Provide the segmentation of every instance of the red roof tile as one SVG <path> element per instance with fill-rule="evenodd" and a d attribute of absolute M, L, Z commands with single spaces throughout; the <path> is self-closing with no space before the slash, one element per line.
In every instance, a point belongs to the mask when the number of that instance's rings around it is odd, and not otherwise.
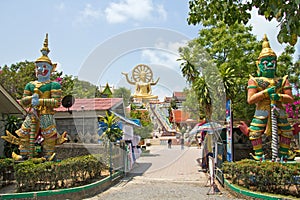
<path fill-rule="evenodd" d="M 184 92 L 173 92 L 173 97 L 185 97 L 185 96 Z"/>
<path fill-rule="evenodd" d="M 107 110 L 118 104 L 122 102 L 124 100 L 121 98 L 92 98 L 88 99 L 75 99 L 75 103 L 69 109 L 69 110 L 74 111 L 78 111 L 82 110 L 82 107 L 84 107 L 84 110 Z M 60 107 L 55 109 L 57 113 L 58 112 L 63 112 L 67 111 L 67 108 L 66 108 L 61 105 Z"/>

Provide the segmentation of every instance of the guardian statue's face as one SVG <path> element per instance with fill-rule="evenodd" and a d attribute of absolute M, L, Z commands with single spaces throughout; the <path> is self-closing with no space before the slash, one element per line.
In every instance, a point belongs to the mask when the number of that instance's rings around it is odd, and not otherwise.
<path fill-rule="evenodd" d="M 274 56 L 269 56 L 261 58 L 258 64 L 259 72 L 260 72 L 260 76 L 269 78 L 273 78 L 275 77 L 276 69 L 276 57 Z"/>
<path fill-rule="evenodd" d="M 37 62 L 35 68 L 35 70 L 36 76 L 39 82 L 43 82 L 48 81 L 50 80 L 51 70 L 52 72 L 52 67 L 49 63 L 45 62 Z"/>

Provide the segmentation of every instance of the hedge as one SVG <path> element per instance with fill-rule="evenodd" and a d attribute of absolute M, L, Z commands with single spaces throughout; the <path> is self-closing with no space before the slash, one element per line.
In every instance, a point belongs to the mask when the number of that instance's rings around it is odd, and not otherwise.
<path fill-rule="evenodd" d="M 246 159 L 240 161 L 234 162 L 224 162 L 222 166 L 224 177 L 231 182 L 238 185 L 253 191 L 264 192 L 276 194 L 287 195 L 291 195 L 295 197 L 300 197 L 300 163 L 297 163 L 264 161 L 263 162 Z"/>
<path fill-rule="evenodd" d="M 17 192 L 23 192 L 36 191 L 49 190 L 74 187 L 90 183 L 95 179 L 103 178 L 104 175 L 101 172 L 108 169 L 108 165 L 104 164 L 103 159 L 101 155 L 84 155 L 86 156 L 75 157 L 66 159 L 59 162 L 45 162 L 41 159 L 32 159 L 25 161 L 21 162 L 17 162 L 9 159 L 0 159 L 0 168 L 2 172 L 8 171 L 10 167 L 13 167 L 14 175 L 17 185 Z"/>

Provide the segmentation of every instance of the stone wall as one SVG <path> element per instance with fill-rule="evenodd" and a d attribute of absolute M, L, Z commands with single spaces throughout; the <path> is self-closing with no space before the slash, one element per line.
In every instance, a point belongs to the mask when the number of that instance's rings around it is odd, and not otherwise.
<path fill-rule="evenodd" d="M 80 142 L 86 143 L 90 143 L 94 144 L 98 143 L 99 139 L 98 130 L 98 123 L 97 118 L 63 118 L 59 119 L 56 119 L 56 126 L 59 133 L 61 134 L 66 131 L 68 135 L 67 135 L 69 142 L 74 143 L 82 143 Z"/>
<path fill-rule="evenodd" d="M 75 143 L 64 143 L 64 144 L 57 146 L 56 147 L 56 151 L 55 149 L 57 159 L 62 160 L 67 158 L 80 156 L 92 154 L 105 154 L 107 153 L 107 149 L 102 145 L 97 144 L 93 144 Z"/>

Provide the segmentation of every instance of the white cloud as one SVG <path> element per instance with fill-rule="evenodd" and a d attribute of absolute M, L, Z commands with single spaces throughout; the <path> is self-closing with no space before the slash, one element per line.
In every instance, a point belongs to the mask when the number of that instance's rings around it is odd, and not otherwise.
<path fill-rule="evenodd" d="M 176 68 L 179 69 L 179 64 L 180 64 L 177 60 L 179 57 L 178 51 L 179 47 L 185 46 L 187 42 L 188 41 L 172 42 L 168 42 L 168 43 L 161 41 L 160 41 L 155 44 L 156 49 L 146 49 L 142 51 L 142 59 L 146 62 L 159 64 L 168 67 L 176 69 Z"/>
<path fill-rule="evenodd" d="M 109 6 L 105 9 L 105 13 L 107 21 L 110 23 L 121 23 L 125 22 L 129 20 L 139 21 L 148 20 L 155 18 L 154 16 L 157 15 L 160 20 L 163 19 L 165 20 L 167 16 L 166 12 L 164 9 L 163 5 L 154 5 L 152 1 L 153 0 L 122 0 L 118 2 L 113 2 L 109 4 Z"/>
<path fill-rule="evenodd" d="M 163 6 L 164 5 L 158 5 L 156 11 L 157 9 L 158 16 L 159 16 L 161 20 L 166 20 L 167 18 L 167 13 Z"/>
<path fill-rule="evenodd" d="M 283 52 L 284 48 L 287 45 L 283 44 L 280 44 L 277 40 L 277 36 L 279 32 L 280 28 L 278 25 L 278 23 L 276 20 L 268 21 L 266 20 L 264 16 L 258 15 L 257 9 L 253 9 L 251 12 L 251 20 L 247 23 L 253 27 L 252 32 L 255 36 L 256 35 L 258 40 L 262 40 L 264 34 L 266 34 L 270 42 L 270 45 L 277 55 L 278 56 Z"/>
<path fill-rule="evenodd" d="M 271 48 L 274 50 L 278 57 L 284 50 L 284 48 L 288 45 L 286 44 L 280 44 L 277 39 L 277 36 L 279 32 L 280 28 L 280 26 L 278 22 L 274 19 L 272 21 L 268 21 L 262 16 L 257 14 L 257 9 L 253 9 L 251 13 L 251 19 L 248 23 L 248 24 L 253 26 L 253 28 L 252 33 L 257 36 L 257 40 L 262 40 L 264 34 L 267 34 L 267 36 L 269 40 Z M 295 49 L 296 51 L 294 55 L 294 60 L 298 60 L 298 56 L 300 55 L 300 44 L 299 39 L 298 37 L 298 41 L 296 45 L 295 44 Z"/>
<path fill-rule="evenodd" d="M 75 24 L 89 24 L 93 21 L 99 19 L 101 15 L 101 13 L 100 9 L 94 9 L 91 4 L 86 4 L 83 10 L 79 12 L 79 14 L 77 18 L 74 23 Z"/>

